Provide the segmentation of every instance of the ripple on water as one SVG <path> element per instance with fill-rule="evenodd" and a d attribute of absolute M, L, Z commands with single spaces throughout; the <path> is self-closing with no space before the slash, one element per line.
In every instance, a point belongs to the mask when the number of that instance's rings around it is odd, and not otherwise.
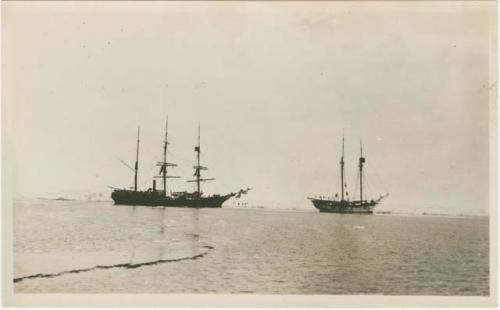
<path fill-rule="evenodd" d="M 488 218 L 444 218 L 400 216 L 357 216 L 300 212 L 286 212 L 259 210 L 232 210 L 228 209 L 208 210 L 203 209 L 120 207 L 104 203 L 79 203 L 66 202 L 57 204 L 24 203 L 14 208 L 14 276 L 18 278 L 42 274 L 63 274 L 49 278 L 38 277 L 15 283 L 15 291 L 29 293 L 187 293 L 334 294 L 439 295 L 489 295 L 489 261 Z M 71 270 L 91 270 L 70 273 Z"/>

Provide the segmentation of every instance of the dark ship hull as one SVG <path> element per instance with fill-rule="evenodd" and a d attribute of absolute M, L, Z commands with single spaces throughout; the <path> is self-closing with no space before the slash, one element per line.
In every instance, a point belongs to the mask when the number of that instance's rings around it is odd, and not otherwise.
<path fill-rule="evenodd" d="M 150 206 L 175 207 L 204 208 L 221 208 L 223 203 L 237 194 L 232 193 L 225 195 L 217 195 L 202 197 L 197 197 L 194 195 L 185 195 L 173 197 L 164 196 L 162 192 L 143 191 L 121 190 L 114 190 L 111 197 L 116 205 Z"/>
<path fill-rule="evenodd" d="M 321 212 L 335 213 L 362 214 L 372 214 L 374 207 L 379 203 L 376 201 L 354 201 L 352 202 L 348 201 L 344 201 L 323 199 L 309 198 L 312 202 L 315 208 L 316 208 Z"/>

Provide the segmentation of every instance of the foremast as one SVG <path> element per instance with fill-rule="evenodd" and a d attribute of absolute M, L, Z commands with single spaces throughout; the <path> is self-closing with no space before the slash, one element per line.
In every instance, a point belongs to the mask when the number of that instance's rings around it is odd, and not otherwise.
<path fill-rule="evenodd" d="M 363 158 L 363 152 L 362 141 L 360 141 L 360 150 L 359 167 L 360 185 L 360 201 L 363 202 L 363 166 L 366 161 L 364 156 Z"/>
<path fill-rule="evenodd" d="M 342 139 L 342 154 L 340 163 L 341 169 L 341 201 L 344 201 L 344 134 L 343 132 Z"/>
<path fill-rule="evenodd" d="M 140 127 L 138 126 L 137 140 L 136 149 L 136 158 L 134 170 L 134 191 L 137 192 L 138 174 L 138 168 L 139 152 L 140 134 Z"/>
<path fill-rule="evenodd" d="M 186 182 L 196 182 L 197 188 L 196 192 L 196 196 L 197 198 L 201 198 L 202 194 L 200 182 L 215 180 L 215 178 L 202 178 L 201 175 L 201 170 L 208 170 L 208 168 L 204 166 L 201 166 L 201 160 L 200 162 L 201 152 L 201 139 L 200 124 L 198 124 L 198 144 L 194 149 L 196 153 L 197 159 L 197 165 L 194 166 L 195 171 L 193 175 L 196 179 L 194 180 L 189 180 Z"/>
<path fill-rule="evenodd" d="M 168 173 L 168 167 L 177 167 L 177 164 L 167 162 L 167 158 L 168 146 L 170 143 L 168 140 L 168 115 L 166 119 L 165 130 L 165 137 L 163 143 L 163 161 L 157 162 L 157 166 L 160 166 L 160 171 L 158 176 L 154 176 L 157 178 L 162 178 L 163 184 L 163 196 L 166 197 L 167 195 L 167 178 L 179 178 L 179 176 L 169 176 Z"/>

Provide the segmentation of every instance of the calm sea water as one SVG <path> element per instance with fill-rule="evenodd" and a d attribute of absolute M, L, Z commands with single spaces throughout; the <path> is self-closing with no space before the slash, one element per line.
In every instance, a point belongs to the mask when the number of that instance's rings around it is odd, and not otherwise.
<path fill-rule="evenodd" d="M 401 295 L 489 295 L 488 217 L 453 218 L 420 216 L 345 215 L 303 212 L 263 210 L 158 208 L 119 206 L 106 202 L 41 201 L 16 202 L 14 212 L 14 272 L 16 293 L 236 293 L 289 294 L 378 294 Z"/>

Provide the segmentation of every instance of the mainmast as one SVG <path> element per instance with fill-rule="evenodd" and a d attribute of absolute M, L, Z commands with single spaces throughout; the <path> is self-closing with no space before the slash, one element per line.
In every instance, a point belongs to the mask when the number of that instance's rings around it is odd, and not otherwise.
<path fill-rule="evenodd" d="M 167 115 L 166 122 L 165 137 L 163 147 L 163 161 L 161 162 L 157 162 L 157 166 L 160 166 L 160 176 L 156 177 L 161 177 L 163 180 L 163 195 L 167 197 L 167 178 L 180 178 L 177 176 L 168 176 L 167 173 L 167 167 L 176 167 L 177 165 L 173 163 L 168 163 L 167 161 L 167 157 L 168 145 L 170 144 L 168 141 L 168 117 Z"/>
<path fill-rule="evenodd" d="M 342 154 L 340 163 L 341 167 L 341 201 L 344 201 L 344 134 L 343 132 L 342 141 Z"/>
<path fill-rule="evenodd" d="M 195 148 L 195 152 L 197 153 L 197 164 L 198 165 L 194 166 L 195 172 L 193 176 L 197 177 L 196 178 L 195 180 L 191 180 L 186 182 L 195 182 L 197 183 L 197 187 L 196 194 L 198 198 L 200 198 L 202 194 L 200 184 L 201 182 L 206 181 L 215 180 L 215 178 L 207 178 L 205 179 L 201 178 L 201 170 L 207 170 L 207 167 L 201 166 L 200 158 L 201 152 L 201 139 L 200 128 L 200 124 L 198 124 L 198 144 Z"/>
<path fill-rule="evenodd" d="M 134 191 L 137 191 L 137 187 L 138 169 L 139 149 L 139 145 L 140 139 L 139 141 L 140 133 L 140 127 L 138 126 L 137 140 L 136 153 L 135 169 L 133 170 L 135 171 L 134 178 Z"/>
<path fill-rule="evenodd" d="M 360 140 L 360 151 L 359 166 L 360 184 L 360 200 L 362 203 L 363 199 L 363 164 L 365 163 L 365 159 L 363 156 L 363 152 L 362 143 Z"/>
<path fill-rule="evenodd" d="M 166 167 L 167 159 L 167 150 L 169 142 L 168 141 L 168 117 L 167 115 L 166 121 L 164 146 L 163 151 L 164 149 L 163 156 L 163 176 L 163 192 L 164 196 L 166 196 L 167 190 L 166 182 L 167 172 L 167 165 Z"/>
<path fill-rule="evenodd" d="M 201 196 L 200 185 L 201 170 L 202 168 L 200 164 L 201 143 L 201 142 L 200 123 L 198 125 L 198 146 L 194 148 L 197 153 L 197 165 L 195 173 L 197 185 L 197 196 L 199 197 Z"/>

